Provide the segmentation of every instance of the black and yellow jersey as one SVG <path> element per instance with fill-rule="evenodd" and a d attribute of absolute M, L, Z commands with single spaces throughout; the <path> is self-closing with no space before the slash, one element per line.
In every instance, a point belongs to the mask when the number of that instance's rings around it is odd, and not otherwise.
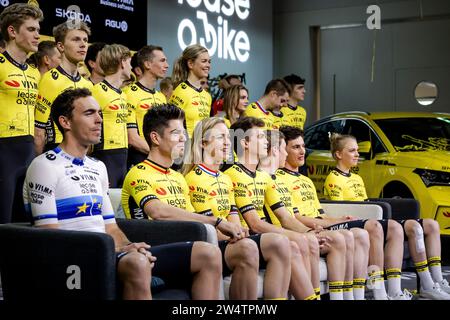
<path fill-rule="evenodd" d="M 289 189 L 288 182 L 285 178 L 285 175 L 281 175 L 277 172 L 278 173 L 270 175 L 270 176 L 277 192 L 287 211 L 293 216 L 298 213 L 298 208 L 293 206 L 292 194 Z M 271 207 L 265 204 L 264 211 L 267 221 L 277 226 L 282 226 L 279 220 L 271 208 Z"/>
<path fill-rule="evenodd" d="M 50 116 L 51 106 L 56 97 L 65 90 L 71 88 L 87 88 L 92 91 L 93 84 L 84 78 L 79 73 L 75 76 L 72 76 L 65 71 L 61 66 L 59 66 L 46 72 L 39 83 L 39 93 L 35 113 L 35 125 L 37 128 L 46 129 L 46 143 L 60 143 L 62 140 L 62 134 L 52 120 Z"/>
<path fill-rule="evenodd" d="M 148 218 L 144 211 L 145 204 L 151 200 L 157 199 L 175 207 L 181 208 L 191 212 L 195 211 L 190 201 L 187 183 L 182 174 L 171 169 L 163 167 L 148 159 L 134 166 L 133 166 L 127 174 L 124 181 L 122 189 L 122 204 L 126 218 L 140 219 Z"/>
<path fill-rule="evenodd" d="M 256 210 L 257 214 L 262 220 L 266 220 L 266 217 L 264 213 L 264 205 L 266 204 L 273 210 L 284 206 L 284 205 L 280 198 L 275 186 L 270 176 L 266 173 L 258 170 L 254 172 L 250 171 L 240 163 L 237 163 L 225 171 L 225 174 L 229 176 L 232 182 L 235 200 L 236 205 L 240 214 L 241 222 L 244 226 L 248 226 L 242 216 L 250 210 Z"/>
<path fill-rule="evenodd" d="M 138 82 L 126 87 L 124 91 L 127 96 L 128 122 L 127 125 L 128 128 L 136 128 L 140 136 L 144 138 L 143 131 L 143 119 L 148 110 L 154 106 L 163 104 L 167 103 L 165 95 L 160 92 L 154 89 L 150 89 L 146 87 L 139 82 Z"/>
<path fill-rule="evenodd" d="M 265 124 L 264 130 L 272 130 L 273 128 L 273 123 L 274 119 L 272 117 L 270 112 L 264 109 L 262 105 L 257 101 L 252 103 L 247 106 L 244 112 L 244 116 L 253 117 L 263 120 Z"/>
<path fill-rule="evenodd" d="M 287 185 L 292 197 L 292 207 L 297 209 L 294 211 L 304 216 L 312 217 L 316 217 L 323 213 L 316 191 L 315 187 L 311 179 L 299 173 L 284 168 L 277 170 L 277 176 L 281 178 L 285 183 Z"/>
<path fill-rule="evenodd" d="M 272 120 L 272 129 L 278 129 L 283 125 L 285 124 L 284 115 L 281 111 L 279 113 L 275 113 L 272 111 L 268 111 L 270 112 L 270 116 Z"/>
<path fill-rule="evenodd" d="M 127 97 L 123 91 L 113 86 L 105 80 L 95 85 L 92 91 L 93 96 L 99 104 L 102 114 L 103 121 L 102 124 L 102 131 L 101 142 L 95 146 L 95 150 L 107 150 L 128 148 L 127 122 L 128 118 L 127 101 Z"/>
<path fill-rule="evenodd" d="M 199 90 L 187 81 L 181 83 L 175 88 L 169 101 L 171 103 L 184 110 L 185 116 L 186 130 L 190 138 L 192 136 L 195 126 L 199 121 L 210 117 L 210 114 L 212 99 L 210 94 L 201 88 Z"/>
<path fill-rule="evenodd" d="M 288 105 L 281 108 L 281 113 L 282 111 L 284 120 L 284 125 L 292 126 L 295 127 L 299 128 L 303 130 L 305 122 L 306 122 L 306 110 L 302 107 L 300 105 L 294 106 L 288 104 Z"/>
<path fill-rule="evenodd" d="M 198 165 L 184 177 L 188 185 L 191 203 L 197 213 L 209 216 L 214 216 L 227 219 L 228 215 L 237 215 L 238 213 L 235 203 L 232 183 L 230 178 L 221 172 L 212 170 L 203 165 Z"/>
<path fill-rule="evenodd" d="M 40 73 L 36 68 L 26 64 L 21 64 L 16 61 L 6 52 L 0 54 L 0 139 L 3 138 L 34 135 L 34 116 L 36 101 L 38 94 L 38 85 L 40 78 Z"/>
<path fill-rule="evenodd" d="M 330 172 L 326 179 L 324 183 L 324 196 L 331 200 L 363 201 L 368 199 L 366 192 L 363 180 L 359 175 L 352 173 L 346 173 L 336 168 Z"/>

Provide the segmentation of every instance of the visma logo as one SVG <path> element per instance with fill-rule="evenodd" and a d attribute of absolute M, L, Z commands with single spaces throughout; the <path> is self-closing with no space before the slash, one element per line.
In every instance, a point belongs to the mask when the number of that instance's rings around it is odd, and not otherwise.
<path fill-rule="evenodd" d="M 128 25 L 126 21 L 119 22 L 114 20 L 106 19 L 105 20 L 105 26 L 107 27 L 119 29 L 123 32 L 126 32 L 128 29 Z"/>

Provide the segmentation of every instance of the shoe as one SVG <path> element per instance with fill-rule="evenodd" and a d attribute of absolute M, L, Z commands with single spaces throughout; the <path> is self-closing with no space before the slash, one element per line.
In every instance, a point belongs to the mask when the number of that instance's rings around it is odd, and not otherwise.
<path fill-rule="evenodd" d="M 442 290 L 443 291 L 447 293 L 448 294 L 450 294 L 450 286 L 447 280 L 445 279 L 441 280 L 443 281 L 438 282 L 439 285 Z"/>
<path fill-rule="evenodd" d="M 423 289 L 420 290 L 419 297 L 424 299 L 435 300 L 450 300 L 450 295 L 441 289 L 439 283 L 434 283 L 436 284 L 432 288 L 427 290 Z"/>
<path fill-rule="evenodd" d="M 388 296 L 389 300 L 411 300 L 413 296 L 407 289 L 403 289 L 405 290 L 402 292 L 401 291 L 396 294 L 393 296 Z"/>

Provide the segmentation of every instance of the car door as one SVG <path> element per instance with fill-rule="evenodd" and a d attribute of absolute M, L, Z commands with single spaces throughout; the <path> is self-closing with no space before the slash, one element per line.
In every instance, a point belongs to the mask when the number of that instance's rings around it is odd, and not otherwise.
<path fill-rule="evenodd" d="M 319 199 L 323 198 L 323 184 L 328 174 L 335 166 L 335 161 L 332 156 L 330 150 L 330 144 L 329 137 L 331 133 L 342 133 L 343 127 L 345 120 L 341 119 L 337 119 L 324 122 L 309 128 L 306 130 L 304 139 L 307 151 L 306 163 L 308 176 L 313 182 L 316 188 Z"/>

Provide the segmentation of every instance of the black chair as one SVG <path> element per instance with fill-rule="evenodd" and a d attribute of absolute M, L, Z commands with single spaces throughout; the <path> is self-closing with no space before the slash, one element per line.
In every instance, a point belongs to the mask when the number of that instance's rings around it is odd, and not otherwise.
<path fill-rule="evenodd" d="M 113 238 L 107 234 L 91 232 L 56 230 L 35 228 L 24 224 L 5 224 L 0 226 L 0 271 L 4 300 L 32 301 L 38 299 L 112 300 L 120 298 L 120 287 L 119 282 L 116 278 L 116 258 Z M 207 234 L 205 226 L 200 223 L 188 222 L 135 220 L 118 219 L 117 223 L 132 242 L 143 241 L 153 246 L 168 243 L 184 241 L 206 241 Z M 190 299 L 190 288 L 177 289 L 169 288 L 153 295 L 154 299 Z"/>

